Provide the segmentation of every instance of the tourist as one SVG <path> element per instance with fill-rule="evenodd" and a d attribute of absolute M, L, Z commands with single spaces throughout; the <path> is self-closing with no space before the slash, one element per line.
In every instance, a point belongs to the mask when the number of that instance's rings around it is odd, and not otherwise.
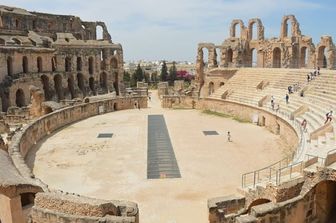
<path fill-rule="evenodd" d="M 286 100 L 286 104 L 290 103 L 289 102 L 289 95 L 287 93 L 285 98 Z"/>
<path fill-rule="evenodd" d="M 306 125 L 307 127 L 307 123 L 306 119 L 304 119 L 301 124 L 302 127 L 304 132 L 307 132 Z"/>
<path fill-rule="evenodd" d="M 317 70 L 317 74 L 320 75 L 320 67 L 318 65 Z"/>
<path fill-rule="evenodd" d="M 327 124 L 328 121 L 332 122 L 330 121 L 332 121 L 332 117 L 333 111 L 332 110 L 326 114 L 326 120 L 324 124 Z"/>
<path fill-rule="evenodd" d="M 276 112 L 278 112 L 280 109 L 280 104 L 277 104 Z"/>
<path fill-rule="evenodd" d="M 271 99 L 271 105 L 273 111 L 274 109 L 274 103 L 275 105 L 274 100 L 274 96 L 272 94 Z"/>
<path fill-rule="evenodd" d="M 309 84 L 310 80 L 310 74 L 308 72 L 307 77 L 307 81 Z"/>
<path fill-rule="evenodd" d="M 230 142 L 231 142 L 231 136 L 230 131 L 228 131 L 227 136 L 227 141 Z"/>

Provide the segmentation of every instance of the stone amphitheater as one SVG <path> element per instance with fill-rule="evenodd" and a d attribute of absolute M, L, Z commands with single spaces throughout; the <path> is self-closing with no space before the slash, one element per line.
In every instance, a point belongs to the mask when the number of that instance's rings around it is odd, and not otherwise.
<path fill-rule="evenodd" d="M 169 88 L 167 83 L 159 83 L 157 92 L 152 91 L 152 100 L 148 101 L 146 87 L 140 87 L 132 94 L 126 93 L 123 81 L 123 56 L 122 45 L 113 43 L 104 22 L 86 22 L 75 16 L 64 16 L 33 12 L 6 6 L 0 6 L 0 42 L 1 54 L 0 99 L 2 110 L 0 124 L 0 222 L 4 223 L 127 222 L 204 222 L 216 223 L 336 222 L 336 174 L 335 125 L 331 115 L 327 120 L 326 115 L 335 110 L 336 94 L 336 50 L 331 36 L 322 36 L 316 47 L 309 36 L 302 35 L 299 24 L 294 15 L 283 16 L 280 37 L 265 39 L 263 25 L 260 19 L 251 19 L 246 28 L 242 20 L 234 20 L 231 25 L 230 36 L 220 45 L 209 43 L 199 43 L 196 65 L 197 73 L 195 81 L 187 88 L 177 80 L 173 88 Z M 70 170 L 69 162 L 74 159 L 96 161 L 88 170 L 96 169 L 105 155 L 105 164 L 113 165 L 105 168 L 103 175 L 93 171 L 93 180 L 86 176 L 80 183 L 55 167 Z M 145 202 L 152 192 L 152 205 L 158 218 L 151 218 L 144 205 L 133 202 L 118 200 L 134 192 L 136 186 L 145 187 L 144 181 L 163 189 L 138 192 Z M 115 144 L 99 144 L 99 149 L 90 138 L 90 133 L 98 128 L 106 136 L 116 140 Z M 86 192 L 95 177 L 99 184 L 92 186 L 105 189 L 100 196 Z M 233 129 L 233 142 L 226 142 L 227 124 Z M 285 143 L 287 150 L 285 155 L 279 152 L 275 140 Z M 84 144 L 84 150 L 78 151 L 78 158 L 70 151 L 77 148 L 76 142 Z M 225 116 L 206 119 L 199 111 Z M 264 138 L 271 142 L 269 151 L 263 146 L 264 141 L 252 141 Z M 140 180 L 135 180 L 129 171 L 141 171 Z M 59 140 L 69 140 L 63 146 L 52 143 Z M 102 39 L 97 38 L 97 26 L 102 29 Z M 119 146 L 112 156 L 108 146 Z M 221 138 L 210 138 L 213 133 L 226 136 Z M 187 129 L 191 136 L 179 137 Z M 206 214 L 205 220 L 198 214 L 204 210 Z M 196 135 L 203 130 L 210 136 Z M 118 160 L 112 160 L 120 154 L 125 158 Z M 124 177 L 130 184 L 119 183 Z M 88 167 L 79 166 L 78 173 Z M 55 152 L 60 152 L 59 159 L 55 159 Z M 105 151 L 98 159 L 99 150 Z M 103 132 L 112 128 L 114 133 Z M 43 162 L 56 165 L 44 166 Z M 177 200 L 189 201 L 178 204 Z M 105 192 L 111 190 L 112 197 Z M 80 131 L 84 126 L 88 131 Z M 175 200 L 168 196 L 178 196 Z M 290 100 L 285 99 L 287 93 Z"/>

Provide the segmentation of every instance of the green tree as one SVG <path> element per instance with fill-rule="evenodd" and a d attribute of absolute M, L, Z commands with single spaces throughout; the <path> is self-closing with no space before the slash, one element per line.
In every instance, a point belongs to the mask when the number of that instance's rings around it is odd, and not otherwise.
<path fill-rule="evenodd" d="M 138 81 L 143 81 L 144 77 L 144 73 L 139 63 L 135 72 L 135 80 Z"/>
<path fill-rule="evenodd" d="M 165 61 L 164 60 L 161 68 L 160 80 L 163 81 L 167 81 L 168 77 L 168 71 L 167 66 Z"/>
<path fill-rule="evenodd" d="M 177 75 L 176 62 L 174 61 L 172 66 L 170 67 L 169 72 L 169 81 L 170 85 L 173 85 L 174 81 L 177 79 Z"/>
<path fill-rule="evenodd" d="M 131 78 L 131 75 L 126 71 L 124 71 L 124 75 L 123 80 L 125 82 L 130 82 Z"/>

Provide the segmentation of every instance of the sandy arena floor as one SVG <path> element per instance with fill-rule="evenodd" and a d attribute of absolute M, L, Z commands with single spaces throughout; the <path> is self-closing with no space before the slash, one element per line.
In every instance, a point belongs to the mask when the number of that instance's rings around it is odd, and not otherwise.
<path fill-rule="evenodd" d="M 148 109 L 120 111 L 104 115 L 93 117 L 66 127 L 52 135 L 38 145 L 36 149 L 29 154 L 27 161 L 32 168 L 35 175 L 54 188 L 89 196 L 104 199 L 130 200 L 138 203 L 140 210 L 140 222 L 147 223 L 207 223 L 207 198 L 234 194 L 241 183 L 241 174 L 267 165 L 280 159 L 283 155 L 279 136 L 273 135 L 263 128 L 250 124 L 239 123 L 233 120 L 205 114 L 195 110 L 167 110 L 161 109 L 157 98 L 154 93 Z M 147 114 L 163 114 L 166 122 L 182 177 L 178 179 L 146 180 L 147 162 Z M 110 139 L 98 139 L 97 134 L 111 131 L 115 135 Z M 217 136 L 204 136 L 202 130 L 215 130 L 221 134 Z M 233 142 L 227 142 L 226 131 L 231 131 Z"/>

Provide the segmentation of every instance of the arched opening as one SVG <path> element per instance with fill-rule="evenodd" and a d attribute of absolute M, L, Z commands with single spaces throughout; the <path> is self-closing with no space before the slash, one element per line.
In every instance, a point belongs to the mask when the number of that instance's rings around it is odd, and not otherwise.
<path fill-rule="evenodd" d="M 91 74 L 91 76 L 94 72 L 94 62 L 93 57 L 89 57 L 89 74 Z"/>
<path fill-rule="evenodd" d="M 73 77 L 72 76 L 68 78 L 68 90 L 70 94 L 71 99 L 75 98 L 75 94 L 74 83 Z"/>
<path fill-rule="evenodd" d="M 46 106 L 43 108 L 44 114 L 48 114 L 53 112 L 52 108 L 48 106 Z"/>
<path fill-rule="evenodd" d="M 215 48 L 215 53 L 214 51 L 215 55 L 215 57 L 214 60 L 215 58 L 214 65 L 215 67 L 219 67 L 221 64 L 221 50 L 219 48 Z"/>
<path fill-rule="evenodd" d="M 104 72 L 100 74 L 100 87 L 105 90 L 107 90 L 107 74 Z"/>
<path fill-rule="evenodd" d="M 94 95 L 95 93 L 94 79 L 95 78 L 91 77 L 89 79 L 89 87 L 90 89 L 93 93 Z"/>
<path fill-rule="evenodd" d="M 111 68 L 114 69 L 118 69 L 118 62 L 116 58 L 112 58 L 111 61 Z"/>
<path fill-rule="evenodd" d="M 300 62 L 300 67 L 303 68 L 307 67 L 308 61 L 308 51 L 307 47 L 302 47 L 301 50 L 300 54 L 300 58 L 301 64 Z"/>
<path fill-rule="evenodd" d="M 71 72 L 72 71 L 71 67 L 72 69 L 72 64 L 71 57 L 66 57 L 65 60 L 65 72 Z"/>
<path fill-rule="evenodd" d="M 241 28 L 239 23 L 235 23 L 237 24 L 234 24 L 233 29 L 233 37 L 240 38 L 241 36 Z M 237 28 L 238 26 L 238 30 Z"/>
<path fill-rule="evenodd" d="M 23 73 L 28 73 L 28 59 L 25 55 L 22 59 L 22 67 Z"/>
<path fill-rule="evenodd" d="M 97 25 L 96 28 L 96 40 L 100 40 L 104 39 L 103 32 L 103 27 L 99 25 Z"/>
<path fill-rule="evenodd" d="M 0 45 L 5 45 L 5 40 L 1 38 L 0 39 Z"/>
<path fill-rule="evenodd" d="M 21 200 L 21 204 L 22 208 L 32 207 L 34 205 L 35 195 L 34 193 L 22 193 L 21 195 L 20 193 Z"/>
<path fill-rule="evenodd" d="M 280 68 L 281 66 L 281 52 L 280 48 L 277 47 L 273 49 L 273 68 Z"/>
<path fill-rule="evenodd" d="M 113 106 L 113 110 L 116 111 L 118 110 L 118 107 L 117 103 L 114 103 Z"/>
<path fill-rule="evenodd" d="M 233 61 L 233 51 L 231 48 L 227 50 L 227 61 L 228 63 L 232 63 Z"/>
<path fill-rule="evenodd" d="M 250 31 L 250 36 L 251 40 L 258 40 L 258 28 L 256 22 L 252 22 L 250 25 L 249 29 Z"/>
<path fill-rule="evenodd" d="M 317 65 L 321 68 L 326 68 L 328 67 L 326 47 L 324 46 L 320 46 L 318 50 L 318 52 Z"/>
<path fill-rule="evenodd" d="M 2 101 L 1 105 L 2 103 L 2 112 L 7 112 L 8 109 L 10 105 L 9 97 L 9 93 L 7 91 L 3 91 L 3 89 L 1 90 L 0 88 L 1 103 Z"/>
<path fill-rule="evenodd" d="M 118 74 L 116 71 L 114 74 L 115 78 L 115 80 L 113 84 L 114 88 L 116 92 L 116 95 L 119 95 L 119 79 Z"/>
<path fill-rule="evenodd" d="M 85 92 L 84 79 L 83 74 L 79 73 L 77 75 L 77 79 L 78 87 L 82 92 L 85 97 Z"/>
<path fill-rule="evenodd" d="M 214 93 L 214 83 L 212 82 L 210 82 L 208 88 L 209 92 L 208 90 L 208 94 L 209 96 Z"/>
<path fill-rule="evenodd" d="M 250 50 L 252 51 L 250 52 L 251 56 L 251 67 L 257 67 L 258 62 L 257 59 L 258 59 L 257 56 L 257 50 L 254 48 Z"/>
<path fill-rule="evenodd" d="M 62 78 L 60 74 L 58 74 L 54 76 L 54 84 L 57 97 L 58 101 L 61 100 L 65 99 L 64 98 L 63 93 Z"/>
<path fill-rule="evenodd" d="M 248 209 L 248 213 L 250 213 L 252 207 L 267 203 L 268 203 L 272 202 L 268 199 L 265 199 L 262 198 L 255 200 L 249 205 Z"/>
<path fill-rule="evenodd" d="M 292 37 L 292 22 L 288 19 L 283 22 L 285 22 L 284 26 L 285 25 L 284 33 L 284 37 L 288 37 L 288 38 Z"/>
<path fill-rule="evenodd" d="M 39 57 L 37 59 L 37 71 L 40 72 L 38 73 L 43 72 L 43 66 L 42 59 L 43 58 Z"/>
<path fill-rule="evenodd" d="M 57 65 L 56 61 L 56 57 L 53 57 L 51 61 L 52 67 L 52 72 L 55 72 L 56 70 L 56 63 Z"/>
<path fill-rule="evenodd" d="M 15 21 L 15 27 L 18 29 L 20 25 L 20 22 L 17 18 Z"/>
<path fill-rule="evenodd" d="M 315 186 L 315 199 L 316 217 L 318 220 L 318 222 L 336 222 L 336 211 L 335 213 L 336 205 L 336 182 L 332 181 L 323 181 L 321 182 Z"/>
<path fill-rule="evenodd" d="M 77 71 L 82 71 L 82 58 L 81 57 L 77 57 Z"/>
<path fill-rule="evenodd" d="M 52 96 L 50 90 L 49 84 L 49 80 L 48 76 L 44 75 L 42 75 L 41 78 L 41 80 L 43 87 L 44 92 L 45 100 L 48 101 L 52 100 Z"/>
<path fill-rule="evenodd" d="M 19 107 L 24 107 L 25 105 L 25 98 L 24 91 L 22 89 L 18 89 L 16 92 L 16 106 Z"/>
<path fill-rule="evenodd" d="M 13 61 L 12 57 L 8 57 L 7 60 L 7 73 L 9 76 L 13 75 Z"/>
<path fill-rule="evenodd" d="M 32 23 L 32 29 L 36 29 L 36 20 L 33 20 Z"/>
<path fill-rule="evenodd" d="M 224 82 L 220 82 L 219 87 L 224 86 L 225 83 Z"/>

